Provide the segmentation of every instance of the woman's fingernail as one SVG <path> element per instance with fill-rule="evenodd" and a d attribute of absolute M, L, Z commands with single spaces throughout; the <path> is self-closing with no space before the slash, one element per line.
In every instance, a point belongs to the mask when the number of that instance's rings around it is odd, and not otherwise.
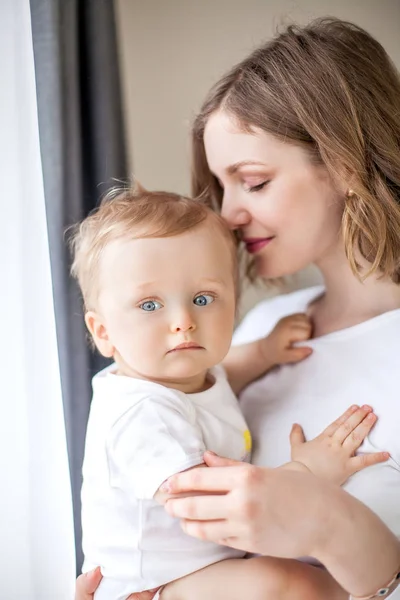
<path fill-rule="evenodd" d="M 362 409 L 367 410 L 372 410 L 372 407 L 369 405 L 364 405 L 363 404 Z"/>
<path fill-rule="evenodd" d="M 166 480 L 160 487 L 160 491 L 166 493 L 172 492 L 171 491 L 171 485 L 169 481 L 170 480 Z"/>
<path fill-rule="evenodd" d="M 180 524 L 182 529 L 185 533 L 187 533 L 187 521 L 183 520 L 182 519 Z"/>
<path fill-rule="evenodd" d="M 170 516 L 174 516 L 173 507 L 173 502 L 172 500 L 168 500 L 165 505 L 164 507 L 166 511 Z"/>

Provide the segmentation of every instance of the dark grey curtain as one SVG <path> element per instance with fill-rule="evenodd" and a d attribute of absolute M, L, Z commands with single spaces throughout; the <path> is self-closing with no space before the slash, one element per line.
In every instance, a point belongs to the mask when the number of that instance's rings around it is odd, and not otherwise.
<path fill-rule="evenodd" d="M 95 206 L 101 196 L 113 183 L 112 178 L 127 180 L 127 170 L 121 102 L 114 9 L 112 0 L 30 0 L 38 102 L 39 125 L 55 304 L 58 344 L 73 498 L 78 572 L 82 564 L 80 507 L 81 468 L 84 448 L 84 439 L 91 394 L 90 376 L 106 364 L 101 358 L 89 352 L 78 291 L 69 276 L 70 261 L 64 234 L 67 227 L 81 219 Z"/>

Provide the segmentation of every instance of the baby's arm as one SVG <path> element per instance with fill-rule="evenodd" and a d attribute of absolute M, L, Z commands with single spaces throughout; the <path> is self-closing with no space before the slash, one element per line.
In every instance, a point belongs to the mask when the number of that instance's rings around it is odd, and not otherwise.
<path fill-rule="evenodd" d="M 230 559 L 212 565 L 169 584 L 165 587 L 160 596 L 160 600 L 203 600 L 209 598 L 213 600 L 241 600 L 249 598 L 256 600 L 348 600 L 348 595 L 324 569 L 315 567 L 295 560 L 282 559 L 271 557 L 258 557 L 249 559 Z"/>
<path fill-rule="evenodd" d="M 163 501 L 158 491 L 163 482 L 173 474 L 193 468 L 204 466 L 203 455 L 206 450 L 202 434 L 195 421 L 195 415 L 190 403 L 166 390 L 165 396 L 145 397 L 132 405 L 114 425 L 107 443 L 107 450 L 111 485 L 138 499 L 152 499 L 157 495 L 158 502 Z"/>
<path fill-rule="evenodd" d="M 293 343 L 304 341 L 310 338 L 312 329 L 310 319 L 304 314 L 296 314 L 281 319 L 270 334 L 266 337 L 249 343 L 231 348 L 223 363 L 232 389 L 237 394 L 252 381 L 260 377 L 276 365 L 288 363 L 294 363 L 302 360 L 310 355 L 312 351 L 309 347 L 293 347 Z"/>
<path fill-rule="evenodd" d="M 359 407 L 355 405 L 351 407 L 340 417 L 330 425 L 318 436 L 309 442 L 305 440 L 304 434 L 300 425 L 294 424 L 290 436 L 292 462 L 280 467 L 301 470 L 307 470 L 322 478 L 339 485 L 345 483 L 350 476 L 365 468 L 388 460 L 390 456 L 387 452 L 377 452 L 355 455 L 357 451 L 375 424 L 377 419 L 371 406 L 366 405 Z"/>

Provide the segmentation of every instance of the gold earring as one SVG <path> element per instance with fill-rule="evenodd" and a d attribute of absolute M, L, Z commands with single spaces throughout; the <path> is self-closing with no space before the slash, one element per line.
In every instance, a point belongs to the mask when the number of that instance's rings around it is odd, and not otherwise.
<path fill-rule="evenodd" d="M 350 188 L 349 188 L 346 193 L 346 198 L 349 199 L 355 196 L 356 195 L 354 191 Z"/>

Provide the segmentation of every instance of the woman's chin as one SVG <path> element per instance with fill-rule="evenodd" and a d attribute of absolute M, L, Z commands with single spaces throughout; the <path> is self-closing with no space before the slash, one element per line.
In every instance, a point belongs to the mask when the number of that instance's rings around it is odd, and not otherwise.
<path fill-rule="evenodd" d="M 297 273 L 309 265 L 309 262 L 291 261 L 286 262 L 278 261 L 274 261 L 261 256 L 256 258 L 255 263 L 255 267 L 257 276 L 265 280 L 278 279 L 291 276 Z"/>

